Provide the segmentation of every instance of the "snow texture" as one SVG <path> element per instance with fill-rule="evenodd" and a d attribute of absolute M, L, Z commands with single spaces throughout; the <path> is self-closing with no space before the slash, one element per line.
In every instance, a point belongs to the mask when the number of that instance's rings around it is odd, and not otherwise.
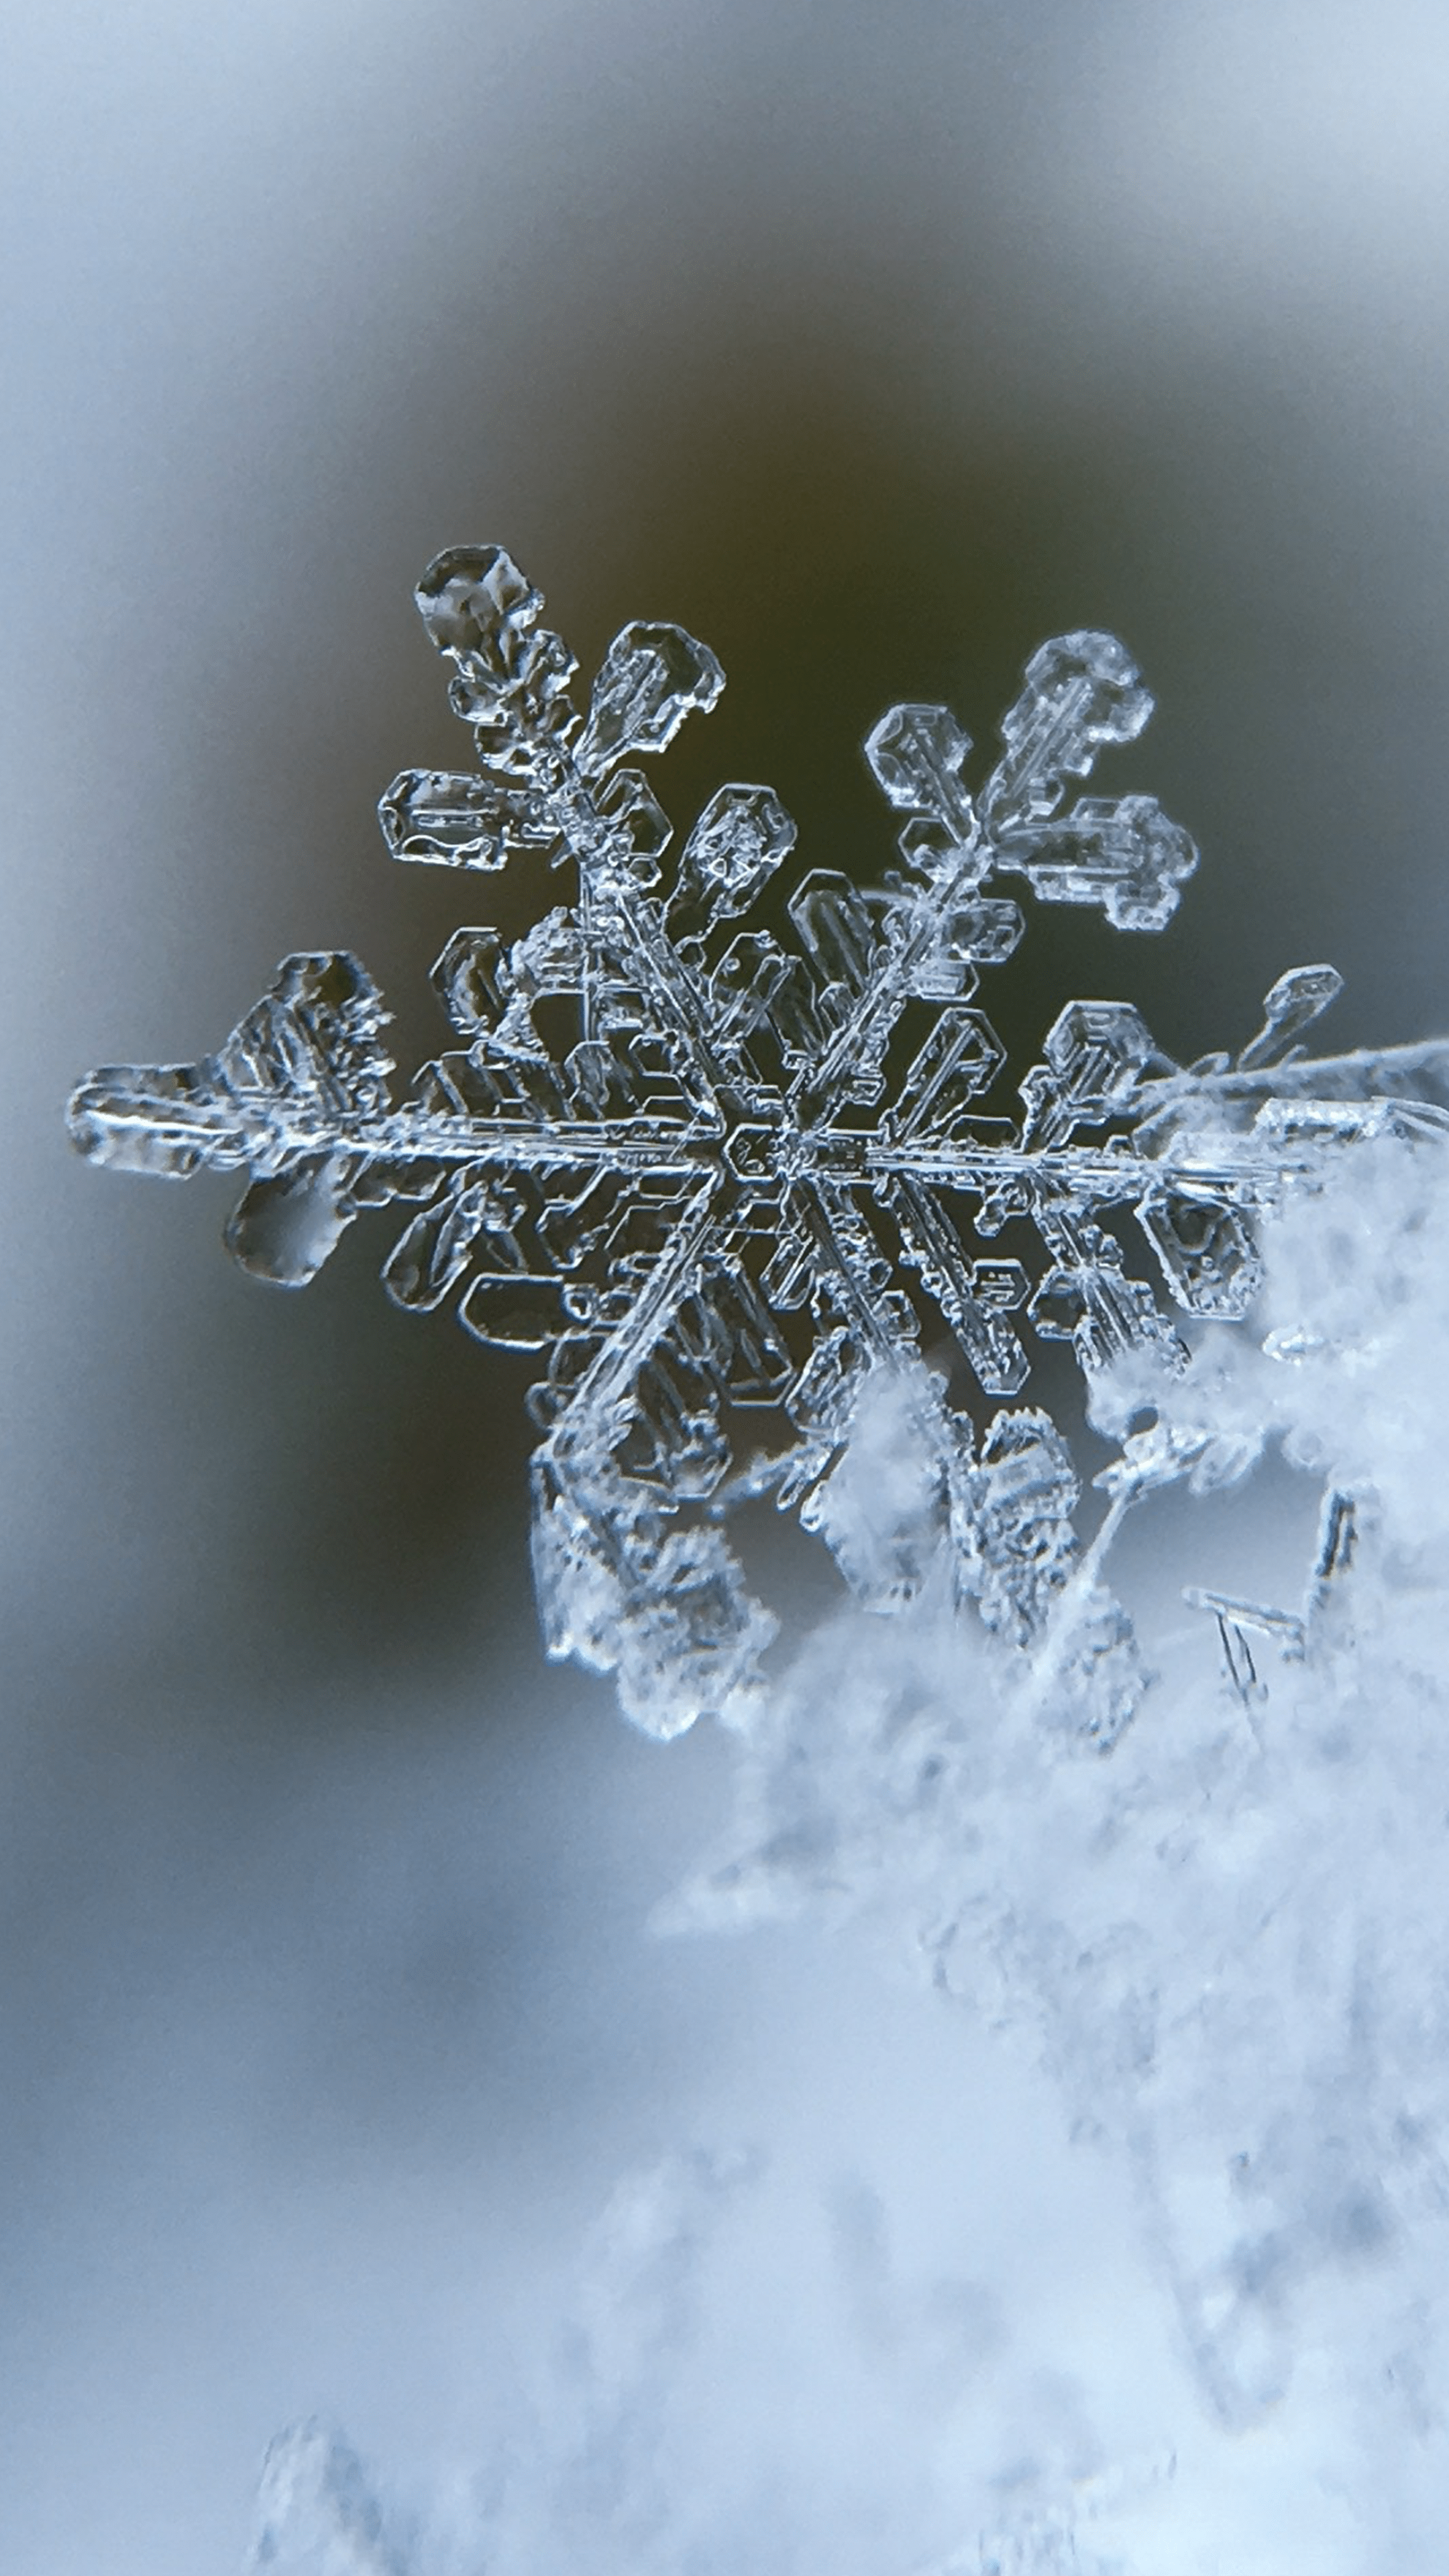
<path fill-rule="evenodd" d="M 811 1639 L 736 1750 L 739 1810 L 721 1848 L 679 1893 L 664 1929 L 721 1929 L 812 1910 L 874 1918 L 947 1997 L 1053 2080 L 1078 2149 L 1122 2174 L 1189 2400 L 1164 2438 L 1160 2356 L 1129 2354 L 1141 2321 L 1100 2315 L 1101 2386 L 1009 2385 L 1022 2360 L 988 2283 L 902 2283 L 868 2198 L 841 2219 L 842 2260 L 890 2396 L 889 2438 L 851 2436 L 867 2409 L 842 2372 L 839 2315 L 813 2318 L 803 2354 L 819 2415 L 844 2421 L 838 2451 L 789 2459 L 736 2429 L 772 2330 L 739 2331 L 770 2278 L 770 2246 L 746 2231 L 769 2174 L 696 2153 L 626 2182 L 597 2234 L 558 2359 L 463 2506 L 414 2522 L 407 2576 L 723 2576 L 744 2564 L 766 2576 L 1132 2576 L 1369 2576 L 1441 2566 L 1449 2539 L 1449 1998 L 1443 1968 L 1444 1856 L 1449 1817 L 1445 1286 L 1449 1215 L 1435 1153 L 1389 1138 L 1347 1159 L 1316 1194 L 1297 1194 L 1262 1228 L 1264 1279 L 1251 1330 L 1210 1326 L 1163 1395 L 1157 1435 L 1243 1476 L 1266 1447 L 1331 1495 L 1356 1495 L 1351 1549 L 1332 1510 L 1338 1562 L 1290 1613 L 1259 1604 L 1216 1666 L 1202 1621 L 1141 1623 L 1155 1678 L 1105 1761 L 1082 1732 L 1074 1662 L 985 1625 L 955 1585 L 951 1531 L 942 1525 L 911 1604 L 887 1622 L 848 1599 Z M 881 1497 L 914 1528 L 931 1393 L 908 1375 L 867 1388 L 831 1497 L 845 1548 L 895 1549 Z M 374 2525 L 336 2505 L 342 2569 L 373 2570 Z M 1106 1423 L 1138 1401 L 1130 1361 L 1096 1389 Z M 1131 2310 L 1125 2276 L 1105 2293 Z"/>

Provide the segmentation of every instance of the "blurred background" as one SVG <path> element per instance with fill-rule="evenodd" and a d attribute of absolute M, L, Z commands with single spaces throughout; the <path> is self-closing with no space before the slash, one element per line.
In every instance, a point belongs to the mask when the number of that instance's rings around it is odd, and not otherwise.
<path fill-rule="evenodd" d="M 6 1274 L 0 1886 L 0 2563 L 32 2576 L 191 2576 L 235 2563 L 261 2444 L 288 2417 L 320 2408 L 381 2455 L 457 2458 L 617 2171 L 674 2134 L 770 2135 L 823 2175 L 861 2091 L 935 2100 L 974 2079 L 971 2041 L 804 1930 L 739 1945 L 651 1942 L 645 1919 L 721 1817 L 727 1762 L 705 1734 L 662 1752 L 620 1727 L 606 1687 L 542 1663 L 527 1585 L 523 1370 L 389 1306 L 375 1283 L 387 1229 L 360 1224 L 304 1298 L 263 1291 L 221 1255 L 224 1185 L 123 1186 L 71 1157 L 59 1118 L 66 1091 L 94 1063 L 191 1059 L 217 1044 L 292 948 L 355 946 L 388 991 L 405 1068 L 438 1045 L 425 968 L 478 893 L 386 862 L 372 808 L 396 770 L 463 754 L 410 586 L 443 544 L 500 539 L 541 586 L 586 670 L 625 617 L 675 617 L 718 651 L 731 686 L 656 773 L 678 822 L 724 777 L 772 780 L 798 818 L 807 862 L 877 872 L 890 837 L 857 744 L 892 698 L 947 698 L 982 743 L 1037 641 L 1074 624 L 1120 631 L 1158 694 L 1160 715 L 1103 787 L 1149 787 L 1199 838 L 1205 862 L 1168 934 L 1137 943 L 1068 911 L 1036 919 L 1000 1016 L 1027 1047 L 1070 992 L 1131 994 L 1175 1055 L 1243 1042 L 1277 973 L 1326 956 L 1349 977 L 1331 1027 L 1340 1044 L 1444 1029 L 1449 22 L 1435 0 L 1098 0 L 528 0 L 252 0 L 199 13 L 172 0 L 17 0 L 0 39 L 3 373 Z M 1086 2189 L 1024 2079 L 974 2136 L 971 2192 L 1008 2236 Z M 924 2206 L 958 2204 L 962 2170 L 871 2111 L 849 2153 Z M 523 926 L 531 890 L 504 882 L 481 915 Z M 1113 2219 L 1099 2210 L 1078 2267 L 1110 2266 Z"/>

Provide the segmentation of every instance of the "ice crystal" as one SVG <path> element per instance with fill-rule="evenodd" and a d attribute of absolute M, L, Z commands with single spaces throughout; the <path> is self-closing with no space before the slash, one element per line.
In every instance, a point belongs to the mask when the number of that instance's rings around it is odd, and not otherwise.
<path fill-rule="evenodd" d="M 1087 630 L 1042 645 L 1001 728 L 1005 750 L 977 793 L 966 784 L 971 741 L 944 706 L 895 705 L 868 736 L 865 758 L 897 819 L 900 864 L 871 889 L 819 868 L 793 887 L 780 928 L 740 926 L 794 846 L 795 826 L 770 787 L 731 782 L 713 795 L 666 875 L 671 829 L 641 769 L 724 684 L 715 656 L 674 624 L 629 623 L 610 645 L 584 712 L 573 697 L 574 656 L 539 620 L 543 600 L 499 547 L 451 549 L 429 567 L 416 598 L 479 754 L 476 772 L 404 771 L 380 801 L 383 834 L 398 859 L 477 872 L 570 865 L 575 891 L 510 946 L 490 927 L 457 929 L 432 973 L 457 1041 L 396 1101 L 379 989 L 347 951 L 291 957 L 218 1053 L 195 1065 L 102 1070 L 73 1097 L 71 1132 L 93 1160 L 180 1178 L 206 1166 L 250 1175 L 225 1239 L 245 1268 L 284 1285 L 308 1281 L 359 1210 L 397 1200 L 415 1208 L 382 1273 L 396 1303 L 423 1311 L 449 1300 L 480 1342 L 537 1353 L 534 1558 L 547 1649 L 616 1673 L 627 1713 L 657 1736 L 746 1703 L 771 1629 L 723 1529 L 731 1504 L 769 1493 L 832 1544 L 853 1587 L 880 1609 L 911 1600 L 948 1539 L 957 1588 L 1002 1639 L 1051 1648 L 1090 1738 L 1110 1744 L 1134 1701 L 1129 1632 L 1076 1553 L 1077 1479 L 1063 1434 L 1039 1408 L 999 1409 L 982 1425 L 911 1365 L 931 1311 L 946 1323 L 984 1400 L 1016 1398 L 1031 1369 L 1024 1333 L 1071 1343 L 1089 1379 L 1130 1363 L 1148 1391 L 1179 1369 L 1185 1349 L 1174 1321 L 1241 1321 L 1260 1287 L 1257 1229 L 1288 1192 L 1315 1183 L 1353 1141 L 1446 1129 L 1444 1044 L 1308 1060 L 1297 1042 L 1340 987 L 1332 967 L 1297 968 L 1267 994 L 1263 1028 L 1237 1056 L 1174 1064 L 1129 1003 L 1079 998 L 1057 1015 L 1008 1115 L 1002 1047 L 975 994 L 1024 932 L 1014 886 L 1044 902 L 1095 905 L 1122 931 L 1161 930 L 1197 860 L 1192 840 L 1146 795 L 1068 797 L 1104 748 L 1134 741 L 1153 704 L 1122 644 Z M 846 1436 L 875 1382 L 906 1365 L 915 1427 L 874 1517 L 840 1505 Z M 1109 1523 L 1154 1484 L 1223 1473 L 1221 1446 L 1184 1428 L 1136 1435 L 1108 1475 Z M 1253 1627 L 1302 1648 L 1290 1616 L 1205 1597 L 1234 1656 Z M 753 1412 L 784 1422 L 774 1451 L 740 1450 Z M 1130 1267 L 1113 1221 L 1130 1217 L 1152 1278 Z"/>

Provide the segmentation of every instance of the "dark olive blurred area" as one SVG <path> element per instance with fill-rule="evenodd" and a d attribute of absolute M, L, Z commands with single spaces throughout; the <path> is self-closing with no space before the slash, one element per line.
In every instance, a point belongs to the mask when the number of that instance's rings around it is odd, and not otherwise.
<path fill-rule="evenodd" d="M 6 1711 L 0 1912 L 9 2108 L 3 2119 L 0 2446 L 0 2562 L 51 2576 L 85 2563 L 154 2576 L 228 2563 L 258 2442 L 287 2412 L 348 2408 L 377 2442 L 414 2437 L 478 2340 L 448 2275 L 460 2232 L 480 2283 L 511 2228 L 552 2243 L 630 2152 L 732 2082 L 774 1992 L 761 1964 L 644 1948 L 636 1928 L 718 1816 L 724 1760 L 704 1739 L 658 1754 L 618 1728 L 606 1686 L 543 1665 L 527 1582 L 525 1369 L 383 1298 L 387 1220 L 361 1221 L 305 1295 L 263 1291 L 224 1259 L 225 1186 L 123 1183 L 68 1156 L 61 1103 L 92 1064 L 193 1059 L 217 1045 L 293 948 L 354 947 L 388 992 L 404 1074 L 443 1043 L 426 969 L 460 921 L 521 931 L 560 888 L 391 867 L 373 808 L 403 766 L 461 764 L 466 746 L 409 593 L 443 545 L 499 539 L 541 586 L 586 675 L 626 618 L 677 618 L 718 652 L 730 685 L 655 771 L 679 833 L 721 779 L 771 781 L 800 823 L 799 862 L 874 877 L 893 856 L 860 738 L 893 699 L 946 699 L 990 760 L 994 726 L 1037 642 L 1083 624 L 1119 632 L 1159 698 L 1157 718 L 1101 781 L 1155 792 L 1204 853 L 1168 933 L 1132 939 L 1072 910 L 1032 912 L 1024 950 L 981 997 L 1021 1065 L 1068 996 L 1130 995 L 1174 1056 L 1241 1045 L 1284 967 L 1328 957 L 1348 978 L 1331 1030 L 1342 1045 L 1442 1028 L 1449 613 L 1445 376 L 1449 32 L 1436 9 L 917 0 L 893 9 L 625 0 L 225 7 L 207 29 L 159 0 L 122 13 L 28 1 L 5 88 L 7 897 Z M 402 2308 L 414 2394 L 401 2402 L 365 2356 Z M 67 2467 L 88 2408 L 96 2433 L 78 2484 Z"/>

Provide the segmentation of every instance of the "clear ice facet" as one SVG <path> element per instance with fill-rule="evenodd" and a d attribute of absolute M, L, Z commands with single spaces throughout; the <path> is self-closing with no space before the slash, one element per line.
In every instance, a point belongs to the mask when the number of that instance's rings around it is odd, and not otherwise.
<path fill-rule="evenodd" d="M 383 836 L 397 858 L 456 870 L 540 869 L 531 929 L 458 928 L 431 974 L 455 1041 L 396 1099 L 378 989 L 345 951 L 291 958 L 219 1052 L 192 1064 L 103 1069 L 71 1101 L 71 1134 L 91 1160 L 180 1179 L 207 1166 L 247 1176 L 225 1239 L 246 1268 L 283 1285 L 307 1281 L 360 1210 L 405 1204 L 383 1280 L 398 1305 L 426 1312 L 450 1301 L 479 1342 L 536 1354 L 535 1570 L 547 1650 L 614 1673 L 626 1712 L 657 1736 L 748 1705 L 773 1622 L 751 1595 L 724 1528 L 733 1502 L 769 1492 L 822 1534 L 861 1596 L 884 1609 L 912 1598 L 947 1552 L 988 1633 L 1021 1649 L 1060 1629 L 1055 1669 L 1075 1671 L 1084 1734 L 1107 1746 L 1124 1722 L 1122 1613 L 1074 1583 L 1076 1477 L 1064 1438 L 1040 1410 L 990 1411 L 1027 1385 L 1035 1341 L 1068 1340 L 1088 1377 L 1130 1362 L 1145 1387 L 1180 1369 L 1185 1348 L 1152 1278 L 1187 1324 L 1245 1322 L 1259 1292 L 1259 1221 L 1364 1140 L 1442 1141 L 1449 1132 L 1449 1044 L 1308 1060 L 1296 1041 L 1339 988 L 1331 967 L 1296 968 L 1272 987 L 1261 1031 L 1239 1053 L 1175 1065 L 1129 1002 L 1073 999 L 1057 1015 L 1008 1115 L 1002 1049 L 976 989 L 1023 937 L 1019 895 L 1098 907 L 1120 931 L 1160 931 L 1197 862 L 1192 840 L 1145 794 L 1063 800 L 1103 752 L 1135 740 L 1152 704 L 1123 645 L 1091 630 L 1052 639 L 1031 656 L 994 771 L 973 791 L 970 738 L 945 706 L 894 705 L 864 746 L 906 862 L 875 888 L 818 868 L 792 885 L 779 928 L 739 925 L 792 856 L 796 826 L 768 785 L 719 787 L 667 869 L 671 827 L 634 755 L 656 755 L 724 686 L 715 656 L 677 625 L 631 622 L 613 639 L 583 710 L 571 651 L 540 619 L 544 601 L 503 548 L 451 548 L 424 575 L 416 600 L 479 754 L 476 771 L 404 770 L 380 801 Z M 882 1446 L 876 1492 L 839 1465 L 847 1439 L 925 1344 L 946 1364 L 942 1325 L 963 1366 L 959 1392 L 912 1399 L 909 1438 Z M 1132 1434 L 1101 1484 L 1112 1516 L 1156 1483 L 1241 1472 L 1216 1443 Z M 781 1445 L 760 1451 L 763 1415 L 776 1418 Z M 542 896 L 567 864 L 564 902 Z"/>
<path fill-rule="evenodd" d="M 746 910 L 794 845 L 797 829 L 772 788 L 733 784 L 718 790 L 692 830 L 681 854 L 678 890 L 669 911 L 673 936 L 705 931 L 713 922 L 731 919 Z"/>
<path fill-rule="evenodd" d="M 1026 667 L 1024 691 L 1000 725 L 1006 752 L 985 788 L 982 811 L 996 832 L 1042 820 L 1056 810 L 1068 778 L 1087 774 L 1102 747 L 1134 741 L 1151 716 L 1153 703 L 1124 647 L 1114 636 L 1096 631 L 1078 631 L 1048 641 L 1033 654 Z"/>
<path fill-rule="evenodd" d="M 1238 1056 L 1238 1068 L 1243 1071 L 1258 1070 L 1279 1062 L 1303 1031 L 1336 999 L 1342 988 L 1342 976 L 1329 964 L 1292 969 L 1274 984 L 1264 1001 L 1265 1024 L 1257 1036 Z"/>
<path fill-rule="evenodd" d="M 670 743 L 689 711 L 711 709 L 724 686 L 724 674 L 714 655 L 678 626 L 634 623 L 621 630 L 609 648 L 594 687 L 586 728 L 577 745 L 578 769 L 591 780 L 624 755 L 635 751 L 660 752 Z"/>
<path fill-rule="evenodd" d="M 513 857 L 532 851 L 547 854 L 560 844 L 558 821 L 535 790 L 491 779 L 431 771 L 406 771 L 397 778 L 379 802 L 379 818 L 391 855 L 402 860 L 487 870 L 499 870 Z"/>

